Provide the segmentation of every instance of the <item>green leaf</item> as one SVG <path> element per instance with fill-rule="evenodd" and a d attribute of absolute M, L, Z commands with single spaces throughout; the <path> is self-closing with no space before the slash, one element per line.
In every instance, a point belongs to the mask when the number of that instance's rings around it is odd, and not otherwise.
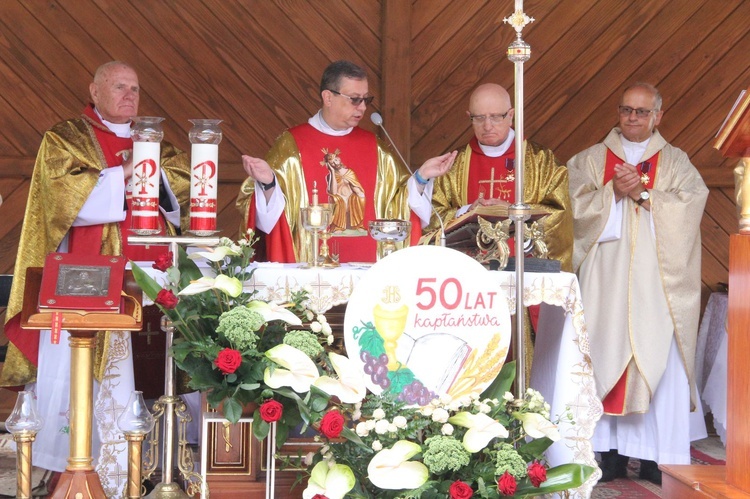
<path fill-rule="evenodd" d="M 516 497 L 525 497 L 536 496 L 570 489 L 578 487 L 586 481 L 594 471 L 594 467 L 578 464 L 570 463 L 551 468 L 547 472 L 547 480 L 539 487 L 533 487 L 527 478 L 520 482 L 516 491 Z"/>
<path fill-rule="evenodd" d="M 492 399 L 502 400 L 505 393 L 510 391 L 513 382 L 515 378 L 516 368 L 516 361 L 512 361 L 505 364 L 491 385 L 482 393 L 481 398 L 483 399 L 487 398 Z"/>
<path fill-rule="evenodd" d="M 254 435 L 256 439 L 261 440 L 265 439 L 267 437 L 270 430 L 270 424 L 259 417 L 254 417 L 252 426 Z"/>
<path fill-rule="evenodd" d="M 155 280 L 134 262 L 130 261 L 135 281 L 143 291 L 145 295 L 149 297 L 151 300 L 155 300 L 159 291 L 163 289 Z"/>
<path fill-rule="evenodd" d="M 527 442 L 517 448 L 518 453 L 528 460 L 535 459 L 540 459 L 545 451 L 552 445 L 553 441 L 546 437 L 541 437 Z"/>
<path fill-rule="evenodd" d="M 363 450 L 371 454 L 375 454 L 372 448 L 363 442 L 361 438 L 350 428 L 344 427 L 341 433 L 341 437 L 345 438 L 359 447 Z"/>
<path fill-rule="evenodd" d="M 224 400 L 223 410 L 223 414 L 226 419 L 230 422 L 234 424 L 241 418 L 242 414 L 242 406 L 238 401 L 233 398 L 228 398 Z"/>

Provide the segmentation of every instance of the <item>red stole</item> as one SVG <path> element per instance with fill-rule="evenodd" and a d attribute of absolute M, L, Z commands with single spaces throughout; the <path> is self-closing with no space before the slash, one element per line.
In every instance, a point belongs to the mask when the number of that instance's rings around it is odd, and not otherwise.
<path fill-rule="evenodd" d="M 606 395 L 602 401 L 604 412 L 605 414 L 622 415 L 627 394 L 627 365 L 625 370 L 618 381 L 614 386 Z M 653 188 L 655 178 L 660 157 L 660 153 L 657 152 L 654 156 L 636 165 L 639 173 L 647 175 L 649 179 L 644 185 L 647 189 Z M 608 149 L 606 159 L 603 182 L 603 185 L 613 179 L 615 165 L 625 162 Z"/>
<path fill-rule="evenodd" d="M 352 171 L 347 175 L 353 192 L 349 199 L 348 217 L 343 215 L 343 207 L 339 208 L 339 228 L 329 240 L 329 245 L 337 246 L 340 262 L 374 261 L 376 257 L 376 243 L 368 234 L 369 221 L 378 219 L 373 199 L 378 181 L 378 147 L 375 135 L 356 126 L 346 136 L 333 136 L 325 134 L 306 123 L 289 129 L 298 147 L 304 173 L 308 199 L 312 199 L 312 188 L 317 185 L 319 203 L 334 203 L 335 199 L 328 192 L 330 170 L 326 165 L 326 161 L 342 165 Z M 270 234 L 266 235 L 266 249 L 268 261 L 294 262 L 290 231 L 286 218 L 282 216 Z M 412 230 L 412 244 L 419 240 L 421 229 L 419 218 L 411 212 Z M 255 226 L 255 199 L 250 198 L 248 226 Z M 360 198 L 359 193 L 364 193 L 364 199 Z"/>
<path fill-rule="evenodd" d="M 132 152 L 132 139 L 118 137 L 104 126 L 94 111 L 93 106 L 89 105 L 84 110 L 83 114 L 92 121 L 94 133 L 102 151 L 108 167 L 121 165 L 123 161 L 123 151 Z M 84 254 L 100 254 L 103 231 L 103 225 L 93 225 L 91 226 L 71 227 L 69 238 L 69 252 Z M 129 208 L 126 213 L 126 218 L 120 225 L 123 249 L 123 255 L 134 261 L 151 261 L 167 250 L 167 246 L 132 246 L 127 243 L 127 239 L 131 225 L 131 212 Z M 159 227 L 163 233 L 165 223 L 163 216 L 159 216 Z M 130 196 L 127 192 L 128 207 L 130 204 Z"/>

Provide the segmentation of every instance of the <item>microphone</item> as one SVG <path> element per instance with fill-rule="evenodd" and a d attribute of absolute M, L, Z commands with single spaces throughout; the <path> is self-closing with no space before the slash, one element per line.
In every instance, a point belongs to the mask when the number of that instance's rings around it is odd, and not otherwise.
<path fill-rule="evenodd" d="M 382 129 L 393 148 L 402 162 L 413 176 L 414 173 L 409 164 L 403 157 L 395 143 L 390 136 L 383 124 L 383 119 L 380 113 L 374 111 L 370 116 L 371 120 L 374 124 Z M 440 246 L 446 247 L 446 239 L 445 230 L 442 218 L 435 209 L 430 199 L 430 206 L 433 212 L 439 221 L 441 229 L 440 242 Z"/>

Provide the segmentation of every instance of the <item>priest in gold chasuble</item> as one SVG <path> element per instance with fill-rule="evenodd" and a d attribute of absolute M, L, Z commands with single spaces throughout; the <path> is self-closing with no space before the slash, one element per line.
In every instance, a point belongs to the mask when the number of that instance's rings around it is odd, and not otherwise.
<path fill-rule="evenodd" d="M 690 411 L 699 403 L 695 397 L 694 362 L 700 303 L 701 263 L 700 223 L 708 191 L 700 175 L 684 151 L 670 145 L 654 128 L 662 118 L 661 96 L 651 84 L 636 84 L 625 90 L 619 108 L 620 126 L 611 130 L 603 143 L 597 144 L 573 157 L 568 164 L 575 223 L 574 266 L 579 275 L 598 395 L 603 399 L 605 415 L 598 425 L 593 439 L 595 451 L 613 452 L 611 473 L 603 463 L 604 480 L 618 478 L 624 471 L 628 456 L 642 459 L 643 478 L 659 483 L 661 474 L 653 463 L 690 464 L 689 441 L 706 433 L 700 417 L 690 421 Z"/>

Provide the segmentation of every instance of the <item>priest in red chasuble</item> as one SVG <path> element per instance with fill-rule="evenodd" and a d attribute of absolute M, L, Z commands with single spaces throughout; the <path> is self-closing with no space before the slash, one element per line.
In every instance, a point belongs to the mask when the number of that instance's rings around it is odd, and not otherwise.
<path fill-rule="evenodd" d="M 709 190 L 685 152 L 667 143 L 656 128 L 663 115 L 661 95 L 654 86 L 640 82 L 625 89 L 618 109 L 619 123 L 602 142 L 574 156 L 568 164 L 575 223 L 574 266 L 579 275 L 597 391 L 603 402 L 605 415 L 597 425 L 593 440 L 594 450 L 603 452 L 602 481 L 625 476 L 628 456 L 641 459 L 641 477 L 660 484 L 662 478 L 656 464 L 690 464 L 690 440 L 706 437 L 702 411 L 690 413 L 700 407 L 695 386 L 694 365 L 700 306 L 701 266 L 701 240 L 700 223 Z"/>
<path fill-rule="evenodd" d="M 511 128 L 514 112 L 508 92 L 500 85 L 489 83 L 478 86 L 470 97 L 468 114 L 475 135 L 465 147 L 460 150 L 453 167 L 449 173 L 436 179 L 433 196 L 433 205 L 445 224 L 477 205 L 509 205 L 515 203 L 515 131 Z M 557 161 L 552 151 L 530 141 L 524 141 L 524 202 L 535 208 L 542 208 L 550 213 L 544 220 L 545 239 L 549 250 L 550 258 L 560 260 L 564 271 L 572 271 L 573 228 L 569 197 L 567 168 Z M 441 224 L 434 215 L 425 232 L 438 230 Z M 511 251 L 514 245 L 509 241 Z"/>
<path fill-rule="evenodd" d="M 285 131 L 275 142 L 265 159 L 243 155 L 243 165 L 249 177 L 242 185 L 236 205 L 243 215 L 245 226 L 265 233 L 266 255 L 269 260 L 280 262 L 305 262 L 311 260 L 312 237 L 301 225 L 300 209 L 309 205 L 313 199 L 313 187 L 317 188 L 319 203 L 330 203 L 333 207 L 330 244 L 338 248 L 340 262 L 357 261 L 372 262 L 376 257 L 376 243 L 368 234 L 368 222 L 377 219 L 403 219 L 412 221 L 412 233 L 403 245 L 416 244 L 420 237 L 421 230 L 429 221 L 433 179 L 449 170 L 455 157 L 455 152 L 427 160 L 413 175 L 374 135 L 358 126 L 373 98 L 369 94 L 367 76 L 364 69 L 348 61 L 336 61 L 325 69 L 320 86 L 322 108 L 305 123 Z"/>
<path fill-rule="evenodd" d="M 69 390 L 70 354 L 67 331 L 62 331 L 59 343 L 51 343 L 49 331 L 20 330 L 20 318 L 27 267 L 43 267 L 46 254 L 57 251 L 85 254 L 123 255 L 134 260 L 152 259 L 165 248 L 150 253 L 143 247 L 126 245 L 130 212 L 127 208 L 133 171 L 130 121 L 138 112 L 140 87 L 136 71 L 125 63 L 114 61 L 99 67 L 89 88 L 92 103 L 83 110 L 81 116 L 56 124 L 44 134 L 33 171 L 16 261 L 5 330 L 10 342 L 0 381 L 1 386 L 26 386 L 36 392 L 39 411 L 44 419 L 44 427 L 37 436 L 33 450 L 34 465 L 54 471 L 64 471 L 69 453 Z M 107 496 L 121 495 L 126 481 L 117 472 L 127 468 L 127 445 L 115 422 L 119 412 L 110 409 L 124 406 L 133 389 L 133 374 L 130 333 L 100 332 L 95 367 L 93 448 L 96 468 Z M 181 224 L 181 207 L 185 206 L 189 197 L 189 158 L 167 142 L 161 142 L 161 164 L 160 223 L 164 232 L 174 234 Z"/>

